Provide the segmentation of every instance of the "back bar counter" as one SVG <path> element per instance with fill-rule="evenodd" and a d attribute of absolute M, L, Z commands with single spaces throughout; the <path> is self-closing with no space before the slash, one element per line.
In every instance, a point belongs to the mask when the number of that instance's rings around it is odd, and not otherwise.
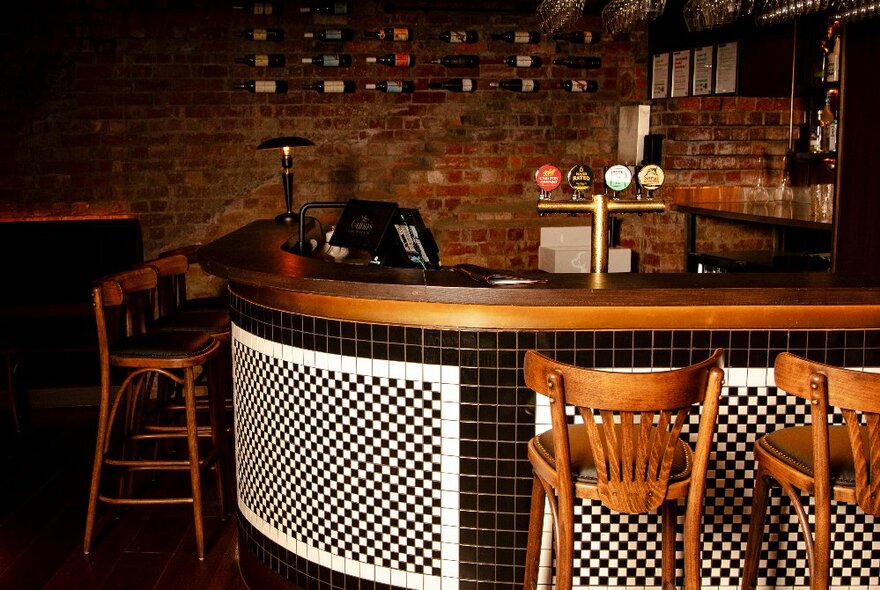
<path fill-rule="evenodd" d="M 259 220 L 204 247 L 199 255 L 206 271 L 229 280 L 233 318 L 235 420 L 240 564 L 244 578 L 252 588 L 414 589 L 522 587 L 531 483 L 525 441 L 548 425 L 548 414 L 522 382 L 521 369 L 525 351 L 532 348 L 569 363 L 618 370 L 668 369 L 706 358 L 716 346 L 725 348 L 727 369 L 704 518 L 703 585 L 712 588 L 738 587 L 754 476 L 751 446 L 757 434 L 808 419 L 807 409 L 774 388 L 772 366 L 775 355 L 785 350 L 829 363 L 877 370 L 880 365 L 880 277 L 824 274 L 661 274 L 547 275 L 547 284 L 490 288 L 449 270 L 423 271 L 329 263 L 288 253 L 280 248 L 296 229 Z M 659 517 L 616 515 L 590 503 L 579 509 L 575 569 L 575 586 L 642 587 L 659 585 Z M 878 587 L 880 579 L 870 560 L 880 552 L 880 530 L 856 508 L 847 505 L 833 515 L 832 587 Z M 784 587 L 807 586 L 806 556 L 791 510 L 776 494 L 759 586 Z"/>

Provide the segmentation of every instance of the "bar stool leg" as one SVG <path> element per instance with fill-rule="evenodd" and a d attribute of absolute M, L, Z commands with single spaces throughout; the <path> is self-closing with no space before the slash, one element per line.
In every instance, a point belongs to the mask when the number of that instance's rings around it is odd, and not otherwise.
<path fill-rule="evenodd" d="M 184 370 L 184 395 L 188 450 L 194 522 L 194 529 L 196 538 L 197 552 L 199 560 L 204 560 L 204 536 L 201 492 L 199 451 L 198 446 L 198 435 L 196 417 L 194 376 L 192 367 Z"/>
<path fill-rule="evenodd" d="M 103 384 L 99 411 L 98 426 L 96 441 L 95 454 L 92 471 L 86 523 L 83 546 L 83 553 L 89 555 L 92 538 L 100 485 L 105 447 L 105 442 L 107 435 L 110 402 L 109 401 L 109 392 Z M 107 382 L 102 379 L 102 383 Z"/>
<path fill-rule="evenodd" d="M 742 576 L 742 590 L 755 590 L 757 583 L 757 575 L 761 552 L 766 515 L 769 486 L 763 469 L 759 467 L 756 474 L 755 483 L 755 488 L 753 492 L 751 513 L 747 541 L 747 545 Z"/>
<path fill-rule="evenodd" d="M 543 486 L 537 476 L 533 476 L 533 482 L 526 556 L 524 590 L 536 590 L 537 584 L 541 546 L 545 499 L 545 492 Z"/>
<path fill-rule="evenodd" d="M 662 504 L 661 529 L 661 550 L 662 586 L 663 590 L 675 589 L 676 555 L 676 542 L 677 504 L 675 500 L 667 500 Z M 694 590 L 689 587 L 686 585 L 687 590 Z"/>

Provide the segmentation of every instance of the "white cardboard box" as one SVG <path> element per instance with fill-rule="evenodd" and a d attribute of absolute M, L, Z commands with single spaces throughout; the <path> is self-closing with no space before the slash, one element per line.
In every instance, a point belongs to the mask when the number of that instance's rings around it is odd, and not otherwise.
<path fill-rule="evenodd" d="M 541 240 L 539 248 L 539 269 L 550 273 L 589 273 L 591 269 L 591 247 L 590 242 L 591 226 L 572 226 L 570 227 L 554 227 L 541 229 Z M 609 249 L 609 255 L 608 259 L 609 267 L 608 272 L 631 272 L 632 264 L 632 249 L 615 247 Z"/>

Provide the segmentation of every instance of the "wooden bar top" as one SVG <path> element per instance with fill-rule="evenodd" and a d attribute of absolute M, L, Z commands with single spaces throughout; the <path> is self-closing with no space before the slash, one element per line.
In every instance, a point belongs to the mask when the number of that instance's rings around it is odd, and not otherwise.
<path fill-rule="evenodd" d="M 565 327 L 590 325 L 651 326 L 677 325 L 698 313 L 703 319 L 693 325 L 817 327 L 822 326 L 880 326 L 880 278 L 877 274 L 843 275 L 828 273 L 798 273 L 724 274 L 664 273 L 562 274 L 532 273 L 548 280 L 543 284 L 516 286 L 487 286 L 448 269 L 430 271 L 337 263 L 299 256 L 281 248 L 297 232 L 295 227 L 262 220 L 251 223 L 201 248 L 198 256 L 205 271 L 228 280 L 238 294 L 281 309 L 303 310 L 327 317 L 391 321 L 404 315 L 421 314 L 429 325 L 454 325 L 538 327 Z"/>

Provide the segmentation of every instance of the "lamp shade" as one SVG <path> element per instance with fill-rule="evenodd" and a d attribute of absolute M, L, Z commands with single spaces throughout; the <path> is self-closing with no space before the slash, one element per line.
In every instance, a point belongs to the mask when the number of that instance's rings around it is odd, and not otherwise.
<path fill-rule="evenodd" d="M 313 146 L 313 142 L 305 138 L 294 136 L 286 136 L 273 138 L 263 141 L 256 149 L 261 150 L 288 147 Z"/>

